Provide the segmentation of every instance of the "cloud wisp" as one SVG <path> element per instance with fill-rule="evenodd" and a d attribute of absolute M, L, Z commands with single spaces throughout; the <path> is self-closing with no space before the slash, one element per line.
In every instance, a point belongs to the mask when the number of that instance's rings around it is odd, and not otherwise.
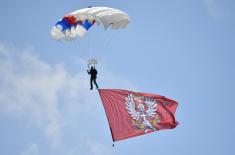
<path fill-rule="evenodd" d="M 206 10 L 208 14 L 212 19 L 216 21 L 221 20 L 225 15 L 226 17 L 227 13 L 223 7 L 224 7 L 223 5 L 223 1 L 219 0 L 202 0 L 203 4 L 204 5 Z"/>
<path fill-rule="evenodd" d="M 34 51 L 28 50 L 19 51 L 8 47 L 0 43 L 0 112 L 8 117 L 15 119 L 24 123 L 28 123 L 38 129 L 40 129 L 53 148 L 62 148 L 66 150 L 63 139 L 64 135 L 63 128 L 73 123 L 78 121 L 78 115 L 86 117 L 86 115 L 92 112 L 97 105 L 97 95 L 96 91 L 89 91 L 89 79 L 85 72 L 81 73 L 70 74 L 62 64 L 51 64 L 42 60 L 36 55 Z M 117 76 L 103 69 L 104 77 L 99 80 L 104 81 L 110 79 L 116 82 L 110 85 L 114 86 L 122 86 L 133 87 L 133 84 L 129 81 L 123 78 Z M 99 143 L 88 137 L 87 139 L 88 143 L 82 144 L 91 149 L 91 154 L 101 154 L 100 151 L 96 152 L 102 148 L 102 154 L 106 151 L 105 146 L 101 143 Z M 22 153 L 23 155 L 28 154 L 33 151 L 36 155 L 40 147 L 40 144 L 34 144 Z M 81 60 L 79 62 L 80 66 L 85 66 L 85 61 Z"/>
<path fill-rule="evenodd" d="M 39 152 L 38 145 L 34 143 L 33 143 L 29 145 L 27 149 L 26 149 L 20 154 L 23 155 L 39 155 Z"/>

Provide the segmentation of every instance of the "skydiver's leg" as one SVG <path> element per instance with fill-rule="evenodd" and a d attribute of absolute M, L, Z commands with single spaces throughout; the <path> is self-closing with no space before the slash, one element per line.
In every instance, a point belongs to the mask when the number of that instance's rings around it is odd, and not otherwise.
<path fill-rule="evenodd" d="M 94 85 L 95 83 L 97 90 L 98 88 L 98 84 L 96 83 L 96 79 L 94 79 Z"/>
<path fill-rule="evenodd" d="M 93 84 L 92 83 L 93 79 L 91 77 L 90 82 L 90 90 L 94 89 L 93 88 Z"/>

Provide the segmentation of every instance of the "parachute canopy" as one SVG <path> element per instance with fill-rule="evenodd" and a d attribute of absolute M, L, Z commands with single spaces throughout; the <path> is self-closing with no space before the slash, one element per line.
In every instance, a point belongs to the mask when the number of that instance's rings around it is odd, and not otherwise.
<path fill-rule="evenodd" d="M 52 37 L 57 40 L 70 40 L 75 38 L 78 36 L 83 38 L 91 26 L 95 23 L 99 24 L 98 25 L 102 24 L 104 26 L 105 30 L 111 27 L 112 29 L 116 29 L 125 28 L 128 24 L 130 22 L 130 18 L 127 13 L 124 12 L 117 9 L 106 7 L 88 7 L 90 8 L 86 8 L 75 11 L 66 15 L 58 21 L 52 29 L 51 32 Z"/>

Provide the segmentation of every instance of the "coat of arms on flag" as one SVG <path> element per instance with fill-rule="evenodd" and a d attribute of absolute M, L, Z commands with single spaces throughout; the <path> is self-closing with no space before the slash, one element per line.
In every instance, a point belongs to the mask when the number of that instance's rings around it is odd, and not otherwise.
<path fill-rule="evenodd" d="M 157 113 L 157 100 L 153 98 L 149 97 L 145 97 L 137 94 L 129 94 L 126 98 L 126 103 L 125 101 L 126 107 L 126 108 L 132 119 L 131 120 L 133 126 L 137 127 L 137 129 L 144 130 L 144 132 L 153 131 L 157 130 L 156 125 L 159 121 L 160 123 L 160 117 Z"/>

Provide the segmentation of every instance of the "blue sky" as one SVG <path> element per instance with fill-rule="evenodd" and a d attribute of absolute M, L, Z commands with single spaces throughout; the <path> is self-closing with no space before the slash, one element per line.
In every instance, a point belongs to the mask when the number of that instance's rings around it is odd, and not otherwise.
<path fill-rule="evenodd" d="M 11 155 L 95 155 L 154 154 L 169 155 L 208 154 L 206 155 L 234 154 L 233 143 L 235 136 L 235 129 L 233 112 L 235 107 L 234 103 L 235 71 L 235 29 L 235 2 L 231 0 L 205 0 L 191 1 L 185 0 L 173 1 L 147 0 L 143 1 L 99 0 L 87 1 L 83 0 L 37 1 L 23 0 L 25 1 L 1 0 L 0 5 L 0 17 L 1 21 L 0 40 L 0 154 Z M 105 114 L 99 97 L 96 91 L 89 91 L 89 78 L 86 72 L 86 60 L 92 57 L 97 58 L 99 63 L 97 67 L 99 71 L 98 82 L 101 88 L 119 88 L 159 94 L 175 99 L 180 103 L 175 116 L 180 123 L 178 127 L 173 130 L 166 130 L 118 142 L 112 148 L 112 142 Z M 67 43 L 54 41 L 50 35 L 50 29 L 62 15 L 90 5 L 97 6 L 107 6 L 121 9 L 130 15 L 131 21 L 127 29 L 115 31 L 110 30 L 104 31 L 102 27 L 93 26 L 86 38 Z"/>

